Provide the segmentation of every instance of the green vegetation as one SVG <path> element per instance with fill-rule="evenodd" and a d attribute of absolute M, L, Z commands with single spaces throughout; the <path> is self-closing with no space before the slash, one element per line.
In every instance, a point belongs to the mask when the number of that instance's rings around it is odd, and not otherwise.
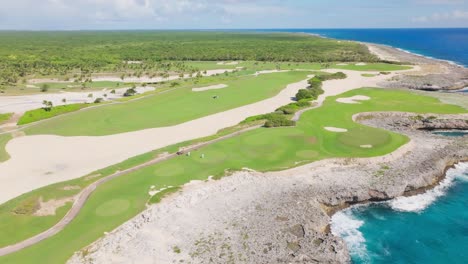
<path fill-rule="evenodd" d="M 22 125 L 31 123 L 42 120 L 47 119 L 63 114 L 72 112 L 91 106 L 90 104 L 79 103 L 81 104 L 73 104 L 57 106 L 52 107 L 48 108 L 42 108 L 28 111 L 18 120 L 18 125 Z"/>
<path fill-rule="evenodd" d="M 157 200 L 154 196 L 150 198 L 148 191 L 153 184 L 158 188 L 170 186 L 177 187 L 192 180 L 204 180 L 209 176 L 222 177 L 227 171 L 235 171 L 247 167 L 260 171 L 279 170 L 326 158 L 337 157 L 369 157 L 389 153 L 408 141 L 407 137 L 395 133 L 354 123 L 351 118 L 355 113 L 375 111 L 405 111 L 419 113 L 467 113 L 463 108 L 444 104 L 434 98 L 417 95 L 407 91 L 364 88 L 348 92 L 342 95 L 328 98 L 320 108 L 313 109 L 303 114 L 296 127 L 272 129 L 257 129 L 232 138 L 209 145 L 193 152 L 191 156 L 181 156 L 137 171 L 105 183 L 93 193 L 75 220 L 61 232 L 50 238 L 22 251 L 0 258 L 0 263 L 31 263 L 38 259 L 47 263 L 63 263 L 75 252 L 102 236 L 103 232 L 109 232 L 144 209 L 147 202 Z M 21 201 L 27 201 L 29 197 L 44 195 L 46 199 L 68 197 L 72 191 L 62 191 L 63 186 L 70 185 L 84 186 L 93 181 L 88 177 L 43 188 L 15 199 L 0 206 L 1 229 L 9 231 L 7 235 L 2 237 L 2 243 L 19 239 L 14 230 L 36 228 L 11 220 L 18 216 L 11 213 L 12 208 L 16 208 Z M 134 158 L 101 171 L 103 175 L 112 171 L 145 161 L 154 156 L 155 151 Z M 343 104 L 336 102 L 336 98 L 353 96 L 362 95 L 369 96 L 371 100 L 356 104 Z M 337 133 L 326 131 L 324 126 L 331 126 L 349 129 L 348 133 Z M 47 226 L 41 218 L 29 216 L 40 220 L 36 226 Z M 372 144 L 374 148 L 366 149 L 359 146 Z M 123 205 L 123 209 L 113 210 L 116 204 Z M 202 153 L 206 158 L 200 158 Z"/>
<path fill-rule="evenodd" d="M 361 74 L 361 76 L 366 77 L 374 77 L 378 75 L 374 74 Z"/>
<path fill-rule="evenodd" d="M 203 78 L 196 84 L 174 88 L 168 92 L 162 93 L 123 103 L 109 105 L 77 112 L 55 118 L 26 129 L 26 134 L 55 134 L 68 136 L 89 135 L 106 135 L 139 130 L 149 128 L 173 125 L 255 102 L 272 97 L 278 93 L 289 84 L 305 79 L 310 72 L 293 71 L 258 75 L 258 77 L 242 75 L 237 78 L 221 77 Z M 199 92 L 192 92 L 192 87 L 201 87 L 205 85 L 218 84 L 222 81 L 229 88 Z M 212 96 L 219 96 L 215 101 Z"/>
<path fill-rule="evenodd" d="M 10 157 L 8 153 L 6 152 L 5 147 L 8 141 L 12 139 L 12 136 L 9 134 L 0 134 L 0 162 L 2 162 L 8 160 Z"/>
<path fill-rule="evenodd" d="M 312 78 L 308 81 L 309 85 L 310 86 L 306 88 L 308 89 L 303 89 L 299 90 L 295 97 L 297 101 L 306 100 L 315 100 L 317 99 L 319 95 L 323 94 L 324 92 L 322 88 L 323 84 L 323 81 L 325 81 L 337 79 L 344 79 L 348 77 L 342 72 L 336 72 L 338 73 L 330 74 L 324 74 L 318 75 Z"/>
<path fill-rule="evenodd" d="M 2 114 L 0 112 L 0 125 L 6 122 L 11 118 L 13 114 L 12 113 L 8 113 Z"/>
<path fill-rule="evenodd" d="M 152 73 L 171 70 L 171 66 L 183 71 L 187 70 L 184 65 L 167 65 L 167 61 L 203 61 L 240 60 L 273 61 L 327 62 L 340 61 L 377 61 L 378 59 L 370 53 L 364 45 L 352 42 L 341 42 L 334 40 L 305 35 L 280 33 L 249 33 L 157 31 L 116 31 L 96 32 L 89 31 L 85 32 L 0 32 L 0 86 L 15 85 L 23 78 L 34 74 L 44 76 L 55 75 L 64 76 L 68 74 L 77 75 L 78 79 L 86 81 L 92 73 L 106 71 L 127 73 L 127 69 L 138 75 L 148 72 Z"/>

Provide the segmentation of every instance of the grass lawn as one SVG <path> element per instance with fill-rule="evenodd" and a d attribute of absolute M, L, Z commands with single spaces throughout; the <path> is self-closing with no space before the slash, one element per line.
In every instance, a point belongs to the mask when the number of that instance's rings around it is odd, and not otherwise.
<path fill-rule="evenodd" d="M 181 87 L 168 92 L 146 97 L 142 99 L 119 104 L 115 104 L 73 113 L 55 118 L 26 129 L 26 134 L 54 134 L 68 136 L 78 136 L 85 135 L 94 136 L 107 135 L 144 129 L 178 124 L 198 118 L 238 107 L 272 97 L 278 93 L 289 84 L 306 79 L 311 72 L 294 71 L 261 75 L 257 77 L 250 75 L 246 75 L 235 78 L 227 78 L 215 77 L 206 79 L 209 83 L 204 83 L 202 78 L 198 84 Z M 207 85 L 225 83 L 228 88 L 198 92 L 193 92 L 191 87 L 203 87 Z M 216 95 L 220 98 L 215 100 L 211 97 Z"/>
<path fill-rule="evenodd" d="M 13 114 L 11 113 L 7 113 L 1 114 L 0 112 L 0 125 L 6 122 L 10 119 Z"/>
<path fill-rule="evenodd" d="M 46 109 L 41 108 L 32 110 L 25 112 L 23 116 L 21 116 L 20 120 L 19 118 L 18 125 L 22 125 L 54 117 L 63 114 L 76 111 L 93 105 L 94 104 L 86 104 L 83 103 L 79 104 L 74 104 L 55 106 L 49 111 L 44 110 Z"/>
<path fill-rule="evenodd" d="M 237 170 L 246 167 L 261 171 L 279 170 L 330 157 L 367 157 L 381 155 L 391 152 L 408 141 L 405 136 L 379 129 L 364 126 L 353 122 L 351 118 L 354 113 L 374 111 L 403 111 L 419 113 L 467 113 L 462 107 L 444 104 L 435 98 L 417 95 L 408 91 L 364 88 L 348 92 L 340 96 L 328 98 L 322 107 L 310 110 L 303 114 L 296 127 L 269 129 L 257 129 L 233 138 L 218 142 L 193 152 L 191 157 L 181 156 L 112 180 L 101 186 L 91 196 L 76 219 L 60 233 L 36 245 L 13 254 L 0 258 L 0 263 L 32 263 L 40 259 L 43 263 L 64 263 L 73 253 L 101 237 L 104 233 L 112 230 L 145 209 L 145 205 L 150 199 L 148 192 L 152 184 L 157 187 L 172 186 L 176 187 L 195 179 L 203 180 L 210 176 L 222 177 L 226 169 Z M 2 226 L 2 230 L 30 229 L 23 226 L 8 218 L 16 217 L 5 208 L 14 208 L 21 202 L 16 199 L 2 205 L 0 212 L 2 221 L 11 224 Z M 350 97 L 356 95 L 370 96 L 371 100 L 356 104 L 342 104 L 335 101 L 338 97 Z M 59 189 L 48 186 L 39 191 L 46 195 L 59 197 Z M 327 126 L 346 128 L 350 132 L 338 133 L 326 131 Z M 17 241 L 14 231 L 1 242 Z M 80 185 L 86 185 L 82 178 L 72 181 Z M 373 144 L 374 148 L 364 149 L 359 146 Z M 147 160 L 149 153 L 135 159 Z M 23 201 L 28 200 L 29 193 L 22 197 Z M 202 153 L 206 155 L 204 159 L 199 158 Z M 56 186 L 62 186 L 67 183 L 62 183 Z"/>
<path fill-rule="evenodd" d="M 13 137 L 9 134 L 0 134 L 0 162 L 2 162 L 8 160 L 10 157 L 8 153 L 6 152 L 5 147 L 7 143 Z"/>

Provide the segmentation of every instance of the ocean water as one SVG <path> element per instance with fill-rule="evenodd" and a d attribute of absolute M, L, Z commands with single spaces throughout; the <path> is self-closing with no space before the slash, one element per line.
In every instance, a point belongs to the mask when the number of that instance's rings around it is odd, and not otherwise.
<path fill-rule="evenodd" d="M 322 36 L 331 38 L 375 43 L 382 44 L 402 49 L 406 51 L 433 58 L 450 61 L 468 67 L 468 28 L 449 29 L 271 29 L 266 31 L 296 32 L 318 34 Z"/>
<path fill-rule="evenodd" d="M 337 213 L 332 218 L 332 233 L 343 238 L 346 242 L 350 251 L 353 263 L 357 264 L 364 263 L 421 263 L 428 264 L 451 263 L 468 263 L 468 163 L 462 163 L 447 172 L 447 177 L 435 188 L 423 194 L 410 197 L 403 197 L 387 202 L 356 206 Z"/>
<path fill-rule="evenodd" d="M 435 131 L 431 133 L 444 136 L 453 137 L 459 137 L 463 136 L 468 135 L 468 130 L 452 130 L 448 131 Z"/>

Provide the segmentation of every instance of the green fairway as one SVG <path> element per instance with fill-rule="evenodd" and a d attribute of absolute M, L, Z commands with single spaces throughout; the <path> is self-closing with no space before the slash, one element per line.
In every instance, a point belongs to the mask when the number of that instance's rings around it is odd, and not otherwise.
<path fill-rule="evenodd" d="M 467 113 L 462 107 L 444 104 L 432 97 L 422 96 L 407 91 L 364 88 L 348 92 L 342 95 L 328 98 L 322 107 L 310 110 L 303 114 L 296 127 L 269 129 L 257 129 L 232 138 L 209 145 L 193 152 L 190 157 L 182 156 L 148 167 L 110 181 L 99 187 L 91 196 L 76 219 L 60 233 L 31 247 L 10 255 L 0 258 L 0 263 L 33 263 L 39 260 L 45 263 L 64 263 L 76 251 L 82 248 L 141 212 L 150 198 L 148 194 L 151 185 L 155 185 L 157 189 L 169 186 L 179 186 L 192 180 L 204 180 L 209 176 L 222 177 L 227 169 L 233 171 L 246 167 L 261 171 L 279 170 L 326 158 L 339 157 L 370 157 L 390 153 L 408 141 L 407 137 L 395 133 L 354 123 L 351 118 L 355 113 L 377 111 L 400 111 L 420 113 Z M 3 209 L 0 213 L 9 225 L 2 226 L 4 230 L 28 229 L 28 226 L 22 226 L 11 220 L 15 216 Z M 355 95 L 364 95 L 372 98 L 359 104 L 342 104 L 335 101 L 339 97 L 350 97 Z M 40 192 L 57 198 L 65 195 L 52 187 L 45 187 Z M 327 131 L 323 127 L 335 127 L 348 129 L 347 133 L 338 133 Z M 16 199 L 3 205 L 2 208 L 14 208 L 20 201 Z M 147 159 L 149 154 L 144 154 L 129 163 Z M 86 185 L 85 178 L 74 180 L 74 184 Z M 362 148 L 361 145 L 373 145 L 373 148 Z M 13 233 L 13 238 L 6 238 L 2 241 L 17 239 Z M 29 193 L 21 198 L 27 201 Z M 62 186 L 67 183 L 62 183 L 56 186 Z M 206 158 L 200 158 L 202 153 Z"/>
<path fill-rule="evenodd" d="M 9 120 L 11 118 L 12 114 L 13 113 L 7 113 L 3 114 L 0 114 L 0 124 L 2 124 Z"/>
<path fill-rule="evenodd" d="M 10 157 L 8 153 L 6 152 L 5 147 L 7 143 L 12 137 L 10 134 L 0 134 L 0 162 L 2 162 L 8 160 Z"/>
<path fill-rule="evenodd" d="M 57 106 L 51 108 L 50 110 L 46 111 L 45 109 L 41 108 L 25 112 L 24 114 L 19 120 L 17 124 L 22 125 L 35 122 L 40 120 L 47 119 L 63 114 L 76 111 L 93 105 L 94 104 L 87 104 L 81 103 L 79 104 L 73 104 Z"/>
<path fill-rule="evenodd" d="M 213 83 L 205 83 L 201 82 L 195 85 L 184 86 L 168 92 L 146 97 L 138 100 L 96 108 L 88 109 L 52 119 L 26 129 L 25 131 L 28 135 L 35 134 L 54 134 L 68 136 L 91 135 L 96 136 L 113 134 L 157 127 L 174 125 L 212 114 L 242 106 L 272 97 L 277 94 L 289 84 L 304 80 L 311 72 L 294 71 L 290 72 L 263 74 L 258 76 L 246 75 L 233 78 L 227 78 L 215 77 L 207 79 Z M 202 87 L 215 84 L 220 84 L 221 80 L 228 88 L 198 92 L 193 92 L 191 87 Z M 218 99 L 213 99 L 213 96 L 218 96 Z"/>

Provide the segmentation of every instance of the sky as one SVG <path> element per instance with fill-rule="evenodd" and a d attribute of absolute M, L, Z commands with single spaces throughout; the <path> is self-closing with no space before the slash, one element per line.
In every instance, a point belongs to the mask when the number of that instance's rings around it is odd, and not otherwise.
<path fill-rule="evenodd" d="M 0 30 L 73 30 L 114 29 L 248 29 L 271 28 L 409 28 L 432 27 L 468 27 L 468 0 L 0 0 Z"/>

